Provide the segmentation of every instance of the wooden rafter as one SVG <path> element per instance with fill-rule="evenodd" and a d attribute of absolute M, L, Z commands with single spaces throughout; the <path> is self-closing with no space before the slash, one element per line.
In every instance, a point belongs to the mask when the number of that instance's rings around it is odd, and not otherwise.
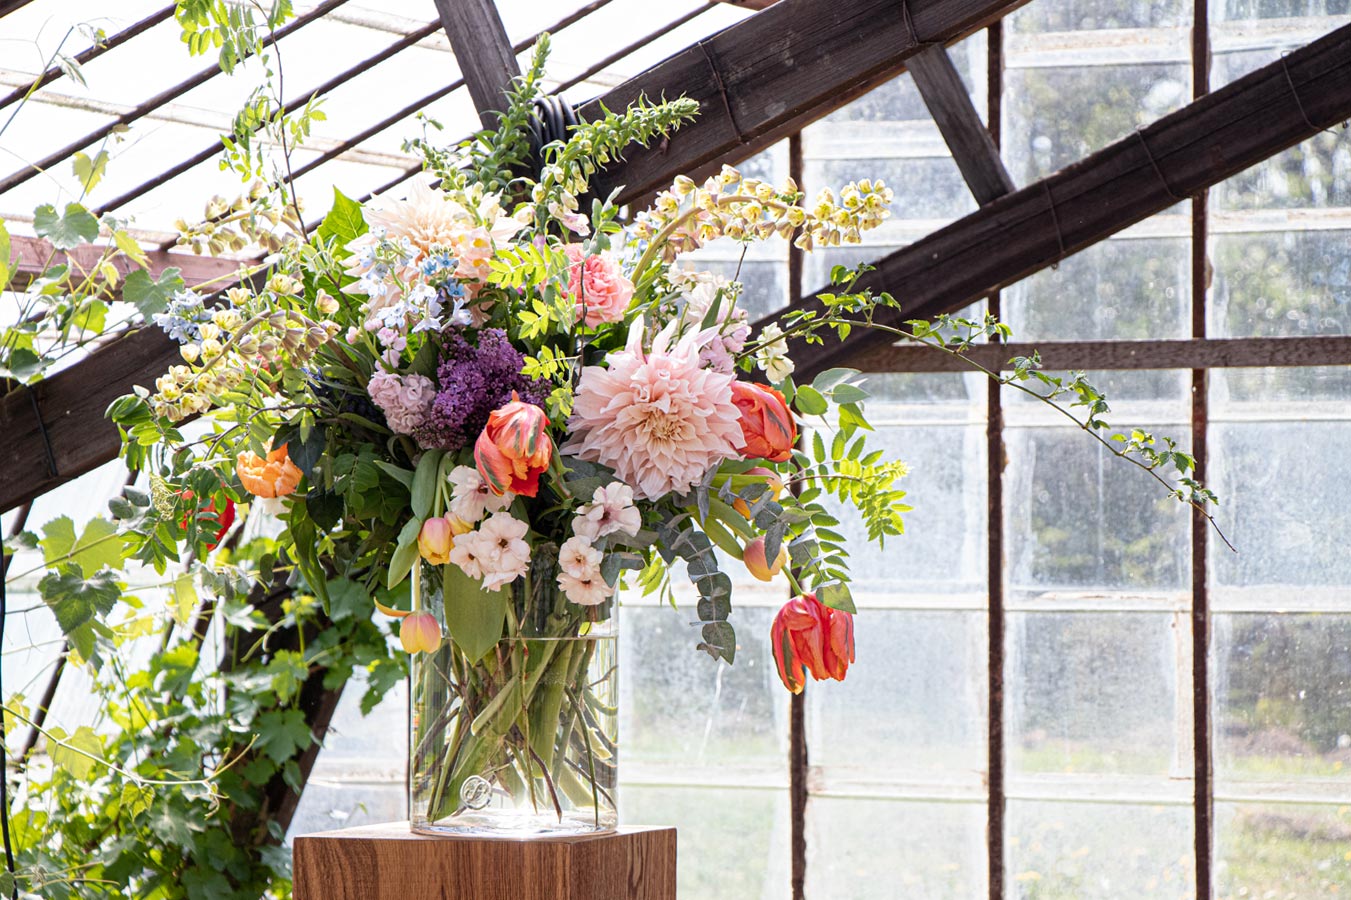
<path fill-rule="evenodd" d="M 492 127 L 495 120 L 494 112 L 502 110 L 505 106 L 504 93 L 521 73 L 510 41 L 493 0 L 434 0 L 444 29 L 450 41 L 468 90 L 485 129 Z"/>
<path fill-rule="evenodd" d="M 860 281 L 860 286 L 891 293 L 903 303 L 902 311 L 879 311 L 878 323 L 901 328 L 906 319 L 929 318 L 958 310 L 977 299 L 1060 260 L 1351 117 L 1351 26 L 1345 26 L 1197 101 L 1052 176 L 999 199 L 960 220 L 880 260 Z M 895 343 L 886 333 L 856 329 L 846 341 L 810 345 L 795 340 L 790 347 L 802 378 L 837 365 L 852 365 L 863 353 Z M 795 307 L 820 308 L 813 295 Z"/>
<path fill-rule="evenodd" d="M 909 60 L 930 44 L 946 45 L 959 41 L 1024 4 L 1028 0 L 908 0 L 910 17 L 904 16 L 898 0 L 780 0 L 767 9 L 679 53 L 578 109 L 583 120 L 601 117 L 601 106 L 621 110 L 641 96 L 657 97 L 677 91 L 700 102 L 700 116 L 653 152 L 630 154 L 626 162 L 599 175 L 592 183 L 597 197 L 621 187 L 621 203 L 668 186 L 675 174 L 701 175 L 722 165 L 750 156 L 902 72 Z"/>
<path fill-rule="evenodd" d="M 64 252 L 55 250 L 48 241 L 38 238 L 15 236 L 10 239 L 17 264 L 12 289 L 24 289 L 50 265 L 69 264 L 79 275 L 90 274 L 104 252 L 103 246 L 85 245 Z M 152 250 L 147 252 L 147 270 L 156 279 L 166 268 L 177 267 L 188 287 L 210 282 L 223 288 L 229 286 L 223 279 L 227 280 L 238 271 L 243 263 L 234 260 Z M 142 267 L 131 264 L 125 257 L 120 255 L 111 262 L 120 280 L 131 271 Z"/>
<path fill-rule="evenodd" d="M 943 46 L 931 46 L 909 59 L 908 69 L 928 109 L 940 131 L 962 175 L 978 204 L 983 205 L 1014 190 L 1015 186 L 1005 167 L 990 132 L 985 126 L 973 104 L 959 73 Z"/>

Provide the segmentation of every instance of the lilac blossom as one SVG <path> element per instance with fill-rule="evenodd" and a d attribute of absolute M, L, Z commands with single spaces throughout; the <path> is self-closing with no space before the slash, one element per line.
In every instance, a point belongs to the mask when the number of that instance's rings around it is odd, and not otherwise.
<path fill-rule="evenodd" d="M 436 379 L 438 390 L 422 426 L 414 435 L 423 447 L 455 451 L 473 444 L 486 424 L 490 413 L 510 401 L 513 389 L 522 400 L 542 407 L 550 389 L 548 381 L 528 378 L 521 373 L 524 356 L 510 344 L 502 329 L 486 329 L 479 332 L 477 346 L 466 340 L 466 331 L 453 327 L 445 332 L 445 343 Z"/>

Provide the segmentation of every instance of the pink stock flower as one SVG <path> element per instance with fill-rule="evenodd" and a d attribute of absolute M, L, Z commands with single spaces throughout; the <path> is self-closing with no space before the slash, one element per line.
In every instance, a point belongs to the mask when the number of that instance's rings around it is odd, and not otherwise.
<path fill-rule="evenodd" d="M 709 332 L 689 333 L 672 346 L 672 337 L 679 321 L 674 321 L 655 337 L 650 353 L 642 348 L 644 325 L 641 319 L 632 324 L 626 349 L 607 354 L 607 367 L 589 366 L 583 369 L 568 426 L 571 436 L 562 449 L 583 459 L 608 466 L 643 499 L 656 499 L 672 492 L 682 492 L 694 485 L 713 467 L 724 460 L 738 456 L 744 444 L 739 411 L 732 399 L 732 376 L 703 369 L 699 356 L 703 343 L 712 338 Z"/>
<path fill-rule="evenodd" d="M 592 503 L 586 504 L 579 508 L 573 522 L 574 534 L 591 541 L 619 531 L 633 538 L 642 527 L 642 514 L 633 503 L 633 490 L 629 485 L 619 482 L 610 483 L 594 490 Z"/>
<path fill-rule="evenodd" d="M 557 579 L 559 585 L 569 600 L 580 605 L 594 606 L 599 604 L 612 595 L 614 589 L 607 584 L 601 572 L 602 553 L 591 546 L 591 541 L 584 537 L 576 536 L 563 543 L 559 551 L 559 573 Z"/>
<path fill-rule="evenodd" d="M 401 376 L 378 369 L 371 377 L 367 389 L 372 401 L 381 408 L 392 431 L 397 433 L 411 435 L 423 422 L 435 397 L 435 386 L 429 378 L 414 374 Z"/>
<path fill-rule="evenodd" d="M 634 285 L 623 273 L 616 261 L 607 254 L 588 255 L 583 263 L 584 250 L 581 244 L 569 244 L 564 248 L 570 262 L 568 295 L 577 306 L 578 316 L 589 327 L 621 321 L 634 292 Z"/>

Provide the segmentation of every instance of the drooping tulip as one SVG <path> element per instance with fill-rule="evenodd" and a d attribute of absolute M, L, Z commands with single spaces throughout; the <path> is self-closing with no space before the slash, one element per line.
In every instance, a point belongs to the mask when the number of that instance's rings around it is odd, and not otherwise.
<path fill-rule="evenodd" d="M 797 429 L 795 421 L 784 396 L 775 388 L 756 383 L 737 381 L 732 384 L 732 398 L 740 413 L 740 423 L 745 442 L 742 454 L 745 459 L 761 458 L 776 462 L 788 461 L 797 439 Z"/>
<path fill-rule="evenodd" d="M 277 498 L 294 493 L 302 476 L 301 470 L 290 460 L 286 443 L 271 450 L 264 460 L 248 449 L 238 454 L 236 471 L 241 483 L 246 490 L 261 498 Z"/>
<path fill-rule="evenodd" d="M 763 477 L 768 488 L 768 493 L 773 501 L 777 501 L 783 492 L 784 484 L 778 473 L 764 467 L 755 467 L 746 471 L 743 475 Z M 749 519 L 751 515 L 750 505 L 738 496 L 734 499 L 732 504 L 733 508 L 743 516 Z"/>
<path fill-rule="evenodd" d="M 545 413 L 537 406 L 520 400 L 514 390 L 511 401 L 490 414 L 486 426 L 475 443 L 474 456 L 478 471 L 493 492 L 499 496 L 509 492 L 520 496 L 531 497 L 537 496 L 539 477 L 548 467 L 552 457 L 553 443 L 547 431 L 549 423 Z"/>
<path fill-rule="evenodd" d="M 423 611 L 412 613 L 403 617 L 400 629 L 400 641 L 405 651 L 411 654 L 422 652 L 433 653 L 441 647 L 442 635 L 440 623 L 432 613 Z"/>
<path fill-rule="evenodd" d="M 743 560 L 749 572 L 756 578 L 762 581 L 769 582 L 781 571 L 788 561 L 789 555 L 786 545 L 781 542 L 775 559 L 771 562 L 767 560 L 765 538 L 760 536 L 746 544 L 743 553 Z"/>
<path fill-rule="evenodd" d="M 795 694 L 802 691 L 808 671 L 817 681 L 829 678 L 842 681 L 855 657 L 852 613 L 827 607 L 818 601 L 814 594 L 803 594 L 789 601 L 777 614 L 772 625 L 771 640 L 777 671 L 786 688 Z"/>
<path fill-rule="evenodd" d="M 423 559 L 434 565 L 445 565 L 449 560 L 449 555 L 454 543 L 454 535 L 449 521 L 442 517 L 430 517 L 423 522 L 417 541 L 420 554 Z"/>

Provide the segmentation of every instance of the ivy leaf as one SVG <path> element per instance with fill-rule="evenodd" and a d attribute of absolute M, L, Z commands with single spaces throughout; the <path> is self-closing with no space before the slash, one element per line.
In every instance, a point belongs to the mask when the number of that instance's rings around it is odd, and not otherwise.
<path fill-rule="evenodd" d="M 157 278 L 153 278 L 148 271 L 141 269 L 135 270 L 128 275 L 123 286 L 123 299 L 133 304 L 145 318 L 164 311 L 173 295 L 185 289 L 185 284 L 177 267 L 170 267 L 163 270 Z"/>
<path fill-rule="evenodd" d="M 99 183 L 105 173 L 109 158 L 106 150 L 101 150 L 92 158 L 82 152 L 77 152 L 73 159 L 73 166 L 74 172 L 84 191 L 88 193 Z"/>
<path fill-rule="evenodd" d="M 88 726 L 80 726 L 74 734 L 68 736 L 60 729 L 54 728 L 50 730 L 51 736 L 56 739 L 49 748 L 49 755 L 52 762 L 56 767 L 65 771 L 78 781 L 86 781 L 94 770 L 98 760 L 103 759 L 103 747 L 99 736 Z"/>
<path fill-rule="evenodd" d="M 330 618 L 335 622 L 340 622 L 350 618 L 368 614 L 372 606 L 368 591 L 360 584 L 345 577 L 341 577 L 328 581 L 328 592 L 330 600 Z"/>
<path fill-rule="evenodd" d="M 45 204 L 37 208 L 34 213 L 34 229 L 36 234 L 49 240 L 57 250 L 67 250 L 93 241 L 98 235 L 99 227 L 97 219 L 81 205 L 77 203 L 69 203 L 65 208 L 64 213 L 59 214 L 54 205 Z"/>
<path fill-rule="evenodd" d="M 324 240 L 335 239 L 338 245 L 342 246 L 368 231 L 368 226 L 364 219 L 361 205 L 343 194 L 335 188 L 334 205 L 320 225 L 317 231 L 318 236 Z"/>
<path fill-rule="evenodd" d="M 262 714 L 256 721 L 258 732 L 257 748 L 279 765 L 299 752 L 309 747 L 313 739 L 303 713 L 295 708 L 282 710 L 270 710 Z"/>
<path fill-rule="evenodd" d="M 49 573 L 39 583 L 38 587 L 44 601 L 53 612 L 63 632 L 68 636 L 94 619 L 96 615 L 105 616 L 111 612 L 122 591 L 109 572 L 104 572 L 86 580 L 77 566 L 63 565 L 58 571 Z M 81 647 L 81 656 L 88 659 L 90 655 Z"/>
<path fill-rule="evenodd" d="M 44 552 L 44 560 L 49 566 L 65 562 L 76 564 L 85 572 L 94 573 L 103 568 L 120 569 L 123 564 L 123 540 L 117 533 L 117 527 L 108 520 L 97 518 L 91 519 L 80 536 L 76 538 L 73 521 L 67 516 L 61 516 L 43 526 L 44 539 L 40 543 Z"/>

